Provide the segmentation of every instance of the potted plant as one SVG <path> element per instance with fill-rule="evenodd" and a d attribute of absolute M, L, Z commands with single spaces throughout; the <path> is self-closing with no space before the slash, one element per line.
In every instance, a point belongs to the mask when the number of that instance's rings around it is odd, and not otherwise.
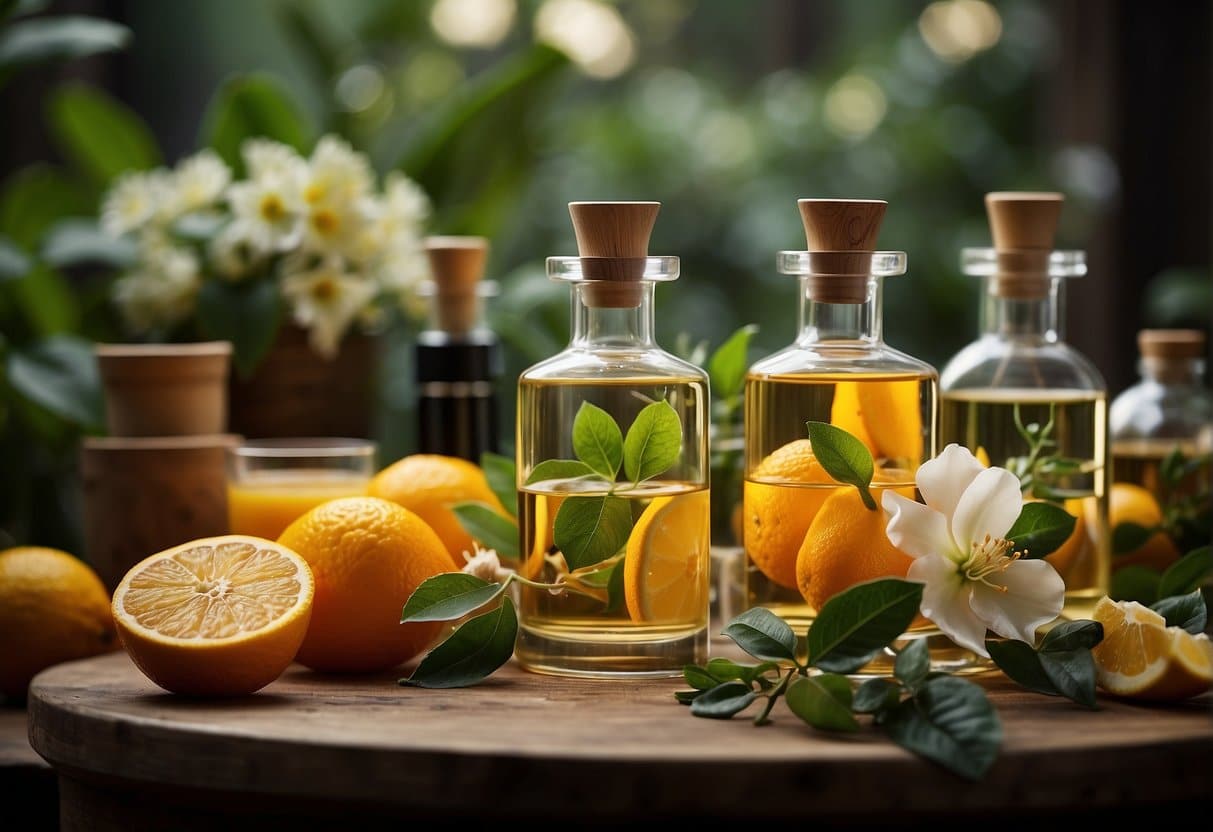
<path fill-rule="evenodd" d="M 401 173 L 389 173 L 380 186 L 366 157 L 338 138 L 326 135 L 307 158 L 286 143 L 260 138 L 243 140 L 236 171 L 213 151 L 204 150 L 174 167 L 126 173 L 115 182 L 102 202 L 101 223 L 106 234 L 135 241 L 136 263 L 113 282 L 112 298 L 131 336 L 158 342 L 202 339 L 225 340 L 232 343 L 231 430 L 248 436 L 369 435 L 374 351 L 368 335 L 381 329 L 393 314 L 410 311 L 415 285 L 427 275 L 422 242 L 429 201 L 419 187 Z"/>

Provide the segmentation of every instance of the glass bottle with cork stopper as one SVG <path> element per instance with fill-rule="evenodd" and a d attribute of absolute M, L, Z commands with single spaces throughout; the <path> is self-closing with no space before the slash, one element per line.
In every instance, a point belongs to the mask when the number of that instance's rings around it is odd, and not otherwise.
<path fill-rule="evenodd" d="M 417 410 L 418 446 L 420 452 L 460 457 L 477 463 L 484 452 L 498 452 L 498 411 L 495 386 L 503 368 L 499 338 L 484 324 L 484 299 L 496 294 L 496 283 L 482 280 L 488 252 L 488 241 L 481 237 L 434 236 L 424 241 L 433 279 L 421 287 L 421 294 L 430 298 L 430 321 L 427 329 L 418 334 L 415 349 L 415 373 L 419 392 Z"/>
<path fill-rule="evenodd" d="M 1138 333 L 1140 381 L 1122 392 L 1111 404 L 1109 417 L 1114 480 L 1145 488 L 1160 505 L 1159 514 L 1171 508 L 1170 534 L 1181 544 L 1172 554 L 1208 542 L 1211 480 L 1210 456 L 1213 452 L 1213 393 L 1205 385 L 1206 334 L 1199 330 L 1154 329 Z M 1119 535 L 1114 528 L 1114 567 L 1122 562 L 1118 554 L 1125 546 L 1115 547 Z"/>
<path fill-rule="evenodd" d="M 1020 478 L 1026 498 L 1053 501 L 1078 519 L 1072 535 L 1047 558 L 1066 583 L 1065 616 L 1087 618 L 1094 604 L 1107 590 L 1110 545 L 1107 516 L 1107 411 L 1105 382 L 1093 363 L 1062 339 L 1064 280 L 1086 274 L 1085 254 L 1080 251 L 1054 251 L 1054 240 L 1064 198 L 1060 193 L 993 192 L 985 200 L 994 247 L 964 249 L 961 264 L 966 274 L 984 277 L 981 336 L 950 360 L 941 375 L 940 444 L 964 444 L 985 463 L 1008 468 Z"/>
<path fill-rule="evenodd" d="M 564 586 L 562 591 L 521 585 L 516 656 L 526 669 L 556 674 L 600 677 L 677 675 L 684 664 L 704 661 L 707 647 L 710 509 L 708 486 L 709 391 L 706 373 L 660 348 L 654 338 L 653 287 L 678 278 L 679 258 L 647 256 L 648 242 L 659 208 L 657 202 L 575 202 L 569 204 L 580 256 L 548 258 L 548 277 L 571 285 L 573 330 L 568 348 L 523 372 L 518 383 L 517 466 L 520 495 L 521 577 Z"/>
<path fill-rule="evenodd" d="M 885 201 L 802 199 L 798 203 L 807 239 L 807 251 L 783 251 L 776 256 L 779 272 L 799 278 L 800 308 L 799 331 L 793 344 L 754 364 L 748 371 L 745 390 L 746 471 L 742 506 L 748 604 L 766 606 L 799 629 L 813 619 L 817 607 L 852 584 L 886 575 L 904 576 L 911 560 L 891 547 L 884 532 L 885 520 L 879 506 L 882 489 L 893 488 L 913 496 L 915 470 L 934 453 L 937 374 L 933 367 L 885 344 L 882 332 L 883 279 L 906 273 L 905 253 L 873 250 L 887 206 Z M 877 506 L 865 506 L 856 488 L 835 483 L 814 456 L 805 422 L 827 422 L 852 434 L 868 447 L 876 466 L 872 487 Z M 856 531 L 834 534 L 845 525 Z"/>

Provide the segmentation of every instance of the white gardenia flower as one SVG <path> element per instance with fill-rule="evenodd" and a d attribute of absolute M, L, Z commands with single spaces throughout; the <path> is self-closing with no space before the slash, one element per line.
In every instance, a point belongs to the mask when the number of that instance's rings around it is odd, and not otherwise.
<path fill-rule="evenodd" d="M 163 170 L 127 172 L 121 176 L 105 195 L 101 210 L 101 226 L 106 233 L 116 237 L 141 228 L 159 217 L 169 197 L 171 187 L 168 173 Z"/>
<path fill-rule="evenodd" d="M 475 554 L 462 552 L 466 563 L 462 570 L 465 573 L 473 575 L 489 582 L 501 582 L 507 579 L 514 571 L 502 566 L 498 555 L 495 550 L 482 548 L 477 545 Z"/>
<path fill-rule="evenodd" d="M 121 277 L 114 284 L 114 299 L 127 326 L 136 333 L 145 333 L 151 330 L 169 327 L 187 318 L 193 313 L 201 278 L 198 260 L 189 249 L 156 244 L 145 250 L 140 268 Z"/>
<path fill-rule="evenodd" d="M 428 197 L 418 184 L 398 171 L 392 171 L 385 177 L 383 199 L 383 218 L 387 233 L 404 232 L 416 235 L 430 214 L 430 203 Z"/>
<path fill-rule="evenodd" d="M 174 210 L 178 215 L 209 207 L 219 200 L 231 179 L 231 171 L 223 161 L 211 150 L 207 149 L 180 161 L 176 167 L 172 178 L 174 197 Z"/>
<path fill-rule="evenodd" d="M 987 628 L 1002 636 L 1034 644 L 1037 629 L 1060 615 L 1064 599 L 1064 583 L 1052 565 L 1043 560 L 1024 560 L 1005 537 L 1022 510 L 1023 500 L 1019 480 L 1003 468 L 985 468 L 967 449 L 951 443 L 939 456 L 923 464 L 916 473 L 916 483 L 926 505 L 918 503 L 889 490 L 882 497 L 883 509 L 891 516 L 886 530 L 891 543 L 914 559 L 906 579 L 925 584 L 921 611 L 955 642 L 983 656 L 989 656 L 984 644 Z"/>
<path fill-rule="evenodd" d="M 334 136 L 326 136 L 321 138 L 308 161 L 308 178 L 304 195 L 308 204 L 314 206 L 325 204 L 338 205 L 357 201 L 368 195 L 372 191 L 374 177 L 367 157 L 353 150 L 347 142 Z"/>
<path fill-rule="evenodd" d="M 245 238 L 261 252 L 282 252 L 297 246 L 302 235 L 305 204 L 302 196 L 304 181 L 301 170 L 293 173 L 289 169 L 265 174 L 253 179 L 232 184 L 227 191 L 228 201 L 237 230 L 231 232 Z"/>
<path fill-rule="evenodd" d="M 249 179 L 255 180 L 270 177 L 283 177 L 295 179 L 304 179 L 307 175 L 307 162 L 291 147 L 282 143 L 262 138 L 253 138 L 242 142 L 241 153 Z"/>
<path fill-rule="evenodd" d="M 267 253 L 245 234 L 247 226 L 236 222 L 228 222 L 210 241 L 207 248 L 208 259 L 220 277 L 231 282 L 240 281 L 265 262 Z"/>
<path fill-rule="evenodd" d="M 330 257 L 309 268 L 288 275 L 282 279 L 282 292 L 289 302 L 295 322 L 309 330 L 309 343 L 320 355 L 330 358 L 335 356 L 345 332 L 377 295 L 377 289 L 372 281 L 349 269 L 340 257 Z"/>

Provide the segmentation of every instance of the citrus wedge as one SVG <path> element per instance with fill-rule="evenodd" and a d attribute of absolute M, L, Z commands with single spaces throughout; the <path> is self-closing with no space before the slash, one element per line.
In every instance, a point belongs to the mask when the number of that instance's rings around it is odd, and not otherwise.
<path fill-rule="evenodd" d="M 1131 698 L 1159 701 L 1178 701 L 1195 696 L 1213 687 L 1213 645 L 1206 634 L 1194 635 L 1178 627 L 1167 627 L 1164 618 L 1156 612 L 1136 602 L 1114 602 L 1104 596 L 1096 606 L 1092 617 L 1104 626 L 1104 639 L 1091 651 L 1095 660 L 1099 685 L 1110 693 Z"/>
<path fill-rule="evenodd" d="M 688 494 L 655 498 L 642 513 L 630 534 L 625 555 L 624 582 L 627 609 L 633 621 L 666 624 L 695 622 L 707 614 L 707 570 L 709 543 L 709 495 L 707 490 Z"/>
<path fill-rule="evenodd" d="M 234 695 L 250 693 L 272 682 L 288 667 L 303 641 L 310 618 L 314 591 L 313 577 L 307 563 L 291 549 L 265 539 L 237 534 L 193 541 L 149 557 L 128 571 L 113 595 L 112 610 L 119 637 L 136 665 L 154 682 L 169 691 L 194 695 Z"/>

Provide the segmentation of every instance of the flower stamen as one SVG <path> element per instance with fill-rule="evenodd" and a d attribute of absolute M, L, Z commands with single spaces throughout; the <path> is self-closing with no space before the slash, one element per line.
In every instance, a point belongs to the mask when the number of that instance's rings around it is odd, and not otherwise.
<path fill-rule="evenodd" d="M 983 540 L 972 542 L 969 557 L 961 567 L 961 571 L 968 580 L 982 583 L 1001 592 L 1007 592 L 1007 586 L 992 581 L 990 576 L 1003 572 L 1012 564 L 1026 555 L 1026 550 L 1020 551 L 1014 550 L 1014 541 L 1001 538 L 994 538 L 987 533 Z"/>

